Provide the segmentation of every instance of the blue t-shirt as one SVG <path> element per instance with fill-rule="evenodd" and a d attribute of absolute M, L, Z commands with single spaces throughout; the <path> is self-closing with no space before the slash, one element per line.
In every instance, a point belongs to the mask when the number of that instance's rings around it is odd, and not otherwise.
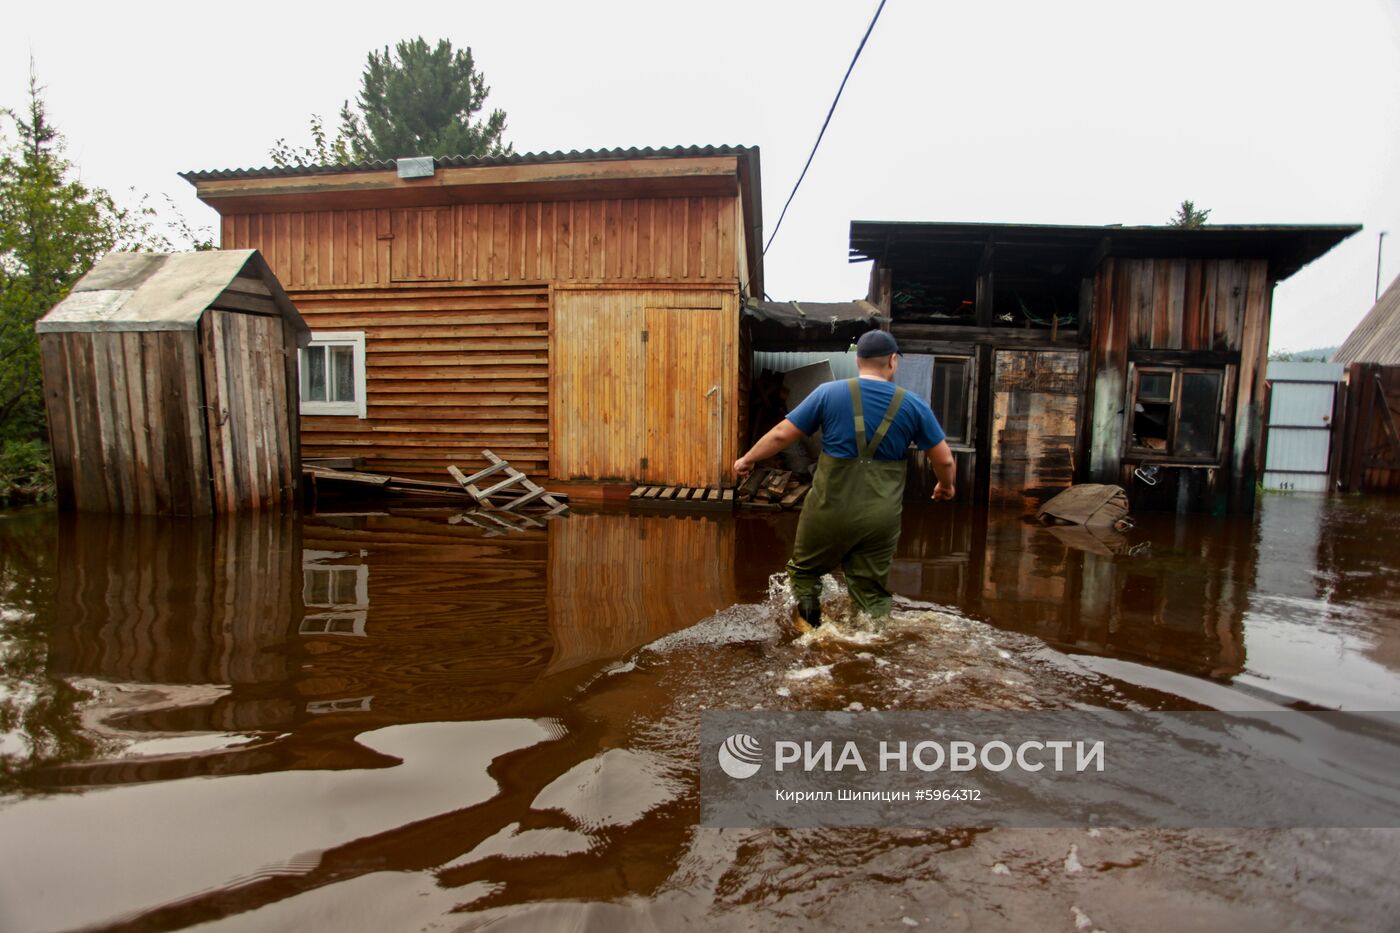
<path fill-rule="evenodd" d="M 822 384 L 803 400 L 786 418 L 805 434 L 811 436 L 819 427 L 822 431 L 822 450 L 829 456 L 852 460 L 859 455 L 855 442 L 853 405 L 847 379 Z M 876 453 L 877 460 L 903 460 L 911 441 L 920 451 L 932 448 L 944 440 L 945 434 L 928 404 L 914 393 L 908 391 Z M 894 383 L 875 379 L 861 379 L 860 384 L 867 443 L 876 433 L 897 387 Z"/>

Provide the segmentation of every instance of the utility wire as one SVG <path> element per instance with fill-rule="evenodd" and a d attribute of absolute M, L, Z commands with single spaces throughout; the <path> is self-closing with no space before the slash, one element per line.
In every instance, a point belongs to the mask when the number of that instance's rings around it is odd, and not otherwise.
<path fill-rule="evenodd" d="M 848 80 L 885 5 L 886 0 L 880 0 L 879 5 L 862 38 L 847 69 L 805 164 L 791 192 L 788 197 L 762 253 L 766 255 L 801 184 L 805 177 L 835 111 Z"/>

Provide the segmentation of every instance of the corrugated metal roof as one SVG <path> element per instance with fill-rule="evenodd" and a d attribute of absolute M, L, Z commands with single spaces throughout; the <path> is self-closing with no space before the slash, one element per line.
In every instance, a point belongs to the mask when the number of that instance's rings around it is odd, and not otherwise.
<path fill-rule="evenodd" d="M 268 285 L 274 301 L 301 335 L 309 340 L 309 329 L 282 290 L 274 274 L 256 250 L 224 250 L 167 254 L 159 253 L 112 252 L 101 260 L 35 325 L 38 333 L 191 330 L 198 326 L 200 317 L 248 265 Z"/>
<path fill-rule="evenodd" d="M 497 156 L 447 156 L 433 158 L 435 168 L 471 167 L 566 162 L 591 162 L 757 154 L 758 147 L 719 145 L 651 148 L 623 148 L 525 153 Z M 201 170 L 182 172 L 179 176 L 189 181 L 301 176 L 396 170 L 397 159 L 363 161 L 350 164 Z"/>
<path fill-rule="evenodd" d="M 1356 362 L 1392 365 L 1400 364 L 1400 277 L 1397 277 L 1358 324 L 1332 357 L 1333 363 L 1350 364 Z"/>

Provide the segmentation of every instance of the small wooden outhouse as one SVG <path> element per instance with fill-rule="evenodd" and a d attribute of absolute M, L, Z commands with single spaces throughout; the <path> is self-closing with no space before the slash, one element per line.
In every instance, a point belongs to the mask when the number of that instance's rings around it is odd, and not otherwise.
<path fill-rule="evenodd" d="M 116 253 L 107 256 L 76 284 L 70 294 L 37 323 L 58 501 L 61 509 L 185 516 L 294 506 L 299 482 L 300 455 L 296 349 L 311 339 L 307 327 L 257 250 L 166 254 Z"/>

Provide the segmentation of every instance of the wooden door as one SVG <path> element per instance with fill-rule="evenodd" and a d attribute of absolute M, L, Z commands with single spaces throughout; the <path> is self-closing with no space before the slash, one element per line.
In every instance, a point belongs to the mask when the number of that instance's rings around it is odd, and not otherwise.
<path fill-rule="evenodd" d="M 738 443 L 734 402 L 740 390 L 737 363 L 738 318 L 737 295 L 721 291 L 669 289 L 555 290 L 552 300 L 550 350 L 550 400 L 551 476 L 557 479 L 698 486 L 717 485 L 727 473 Z"/>
<path fill-rule="evenodd" d="M 991 501 L 1022 502 L 1028 509 L 1073 484 L 1075 447 L 1080 414 L 1080 353 L 1076 351 L 996 350 L 994 362 L 990 492 Z"/>
<path fill-rule="evenodd" d="M 644 388 L 645 426 L 642 479 L 647 482 L 699 487 L 718 485 L 725 469 L 722 460 L 726 405 L 731 403 L 723 365 L 725 322 L 722 308 L 688 308 L 646 307 L 644 318 L 645 383 Z"/>

